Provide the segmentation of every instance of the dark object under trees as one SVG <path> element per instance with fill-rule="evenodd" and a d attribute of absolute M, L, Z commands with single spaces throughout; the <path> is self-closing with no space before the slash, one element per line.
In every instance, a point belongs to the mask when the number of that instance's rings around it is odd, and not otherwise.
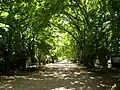
<path fill-rule="evenodd" d="M 112 68 L 120 68 L 120 56 L 112 56 L 111 59 Z"/>

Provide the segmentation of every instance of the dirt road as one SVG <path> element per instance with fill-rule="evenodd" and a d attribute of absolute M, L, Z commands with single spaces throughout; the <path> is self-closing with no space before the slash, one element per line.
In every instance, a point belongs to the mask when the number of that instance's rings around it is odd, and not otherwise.
<path fill-rule="evenodd" d="M 0 81 L 0 90 L 109 90 L 114 83 L 114 79 L 110 76 L 109 75 L 104 73 L 100 73 L 90 72 L 83 68 L 81 70 L 77 65 L 70 63 L 58 63 L 54 64 L 49 64 L 42 68 L 41 70 L 33 72 L 26 73 L 22 73 L 22 75 L 9 76 L 1 76 Z"/>

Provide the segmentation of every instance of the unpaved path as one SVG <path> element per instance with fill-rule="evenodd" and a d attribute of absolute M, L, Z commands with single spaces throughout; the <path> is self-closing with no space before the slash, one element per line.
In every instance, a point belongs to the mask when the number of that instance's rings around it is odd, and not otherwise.
<path fill-rule="evenodd" d="M 70 63 L 58 63 L 56 64 L 49 64 L 45 66 L 45 67 L 38 71 L 32 72 L 28 72 L 27 74 L 23 73 L 22 75 L 9 76 L 1 76 L 0 81 L 0 90 L 109 90 L 114 83 L 114 79 L 107 74 L 103 73 L 100 73 L 90 72 L 83 68 L 81 70 L 77 65 Z"/>

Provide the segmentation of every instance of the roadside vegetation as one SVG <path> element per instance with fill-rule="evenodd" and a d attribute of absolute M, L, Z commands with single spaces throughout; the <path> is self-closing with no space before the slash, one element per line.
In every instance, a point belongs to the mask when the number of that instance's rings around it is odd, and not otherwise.
<path fill-rule="evenodd" d="M 107 71 L 108 65 L 108 60 L 111 60 L 111 57 L 120 55 L 120 45 L 119 47 L 120 41 L 120 4 L 119 0 L 0 0 L 0 72 L 5 72 L 24 71 L 27 67 L 35 65 L 40 68 L 40 66 L 48 63 L 52 63 L 56 62 L 60 60 L 70 60 L 76 63 L 81 64 L 89 68 L 94 68 L 95 66 L 96 60 L 98 60 L 101 67 L 104 71 Z"/>

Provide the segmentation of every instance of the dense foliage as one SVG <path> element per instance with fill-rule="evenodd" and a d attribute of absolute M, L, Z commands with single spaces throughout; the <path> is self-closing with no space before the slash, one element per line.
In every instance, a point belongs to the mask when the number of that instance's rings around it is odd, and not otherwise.
<path fill-rule="evenodd" d="M 120 37 L 119 28 L 120 16 L 119 18 L 120 13 L 119 4 L 120 4 L 118 0 L 81 0 L 1 0 L 0 3 L 0 71 L 9 71 L 21 69 L 25 70 L 27 61 L 29 61 L 33 64 L 37 64 L 37 62 L 45 64 L 47 62 L 51 59 L 53 63 L 55 58 L 57 61 L 57 57 L 60 59 L 70 59 L 88 66 L 94 66 L 95 60 L 98 59 L 101 64 L 103 68 L 107 68 L 107 62 L 111 55 L 120 55 L 119 46 L 119 41 Z"/>
<path fill-rule="evenodd" d="M 78 59 L 78 61 L 81 60 L 80 62 L 88 66 L 94 66 L 95 60 L 98 59 L 99 59 L 99 61 L 103 67 L 103 68 L 107 68 L 107 62 L 110 57 L 114 55 L 119 55 L 119 1 L 115 0 L 111 1 L 109 0 L 103 1 L 105 0 L 69 0 L 64 3 L 64 6 L 61 11 L 59 15 L 54 15 L 53 21 L 50 23 L 54 26 L 59 28 L 59 29 L 64 31 L 71 35 L 74 40 L 74 45 L 76 52 L 76 56 Z"/>

